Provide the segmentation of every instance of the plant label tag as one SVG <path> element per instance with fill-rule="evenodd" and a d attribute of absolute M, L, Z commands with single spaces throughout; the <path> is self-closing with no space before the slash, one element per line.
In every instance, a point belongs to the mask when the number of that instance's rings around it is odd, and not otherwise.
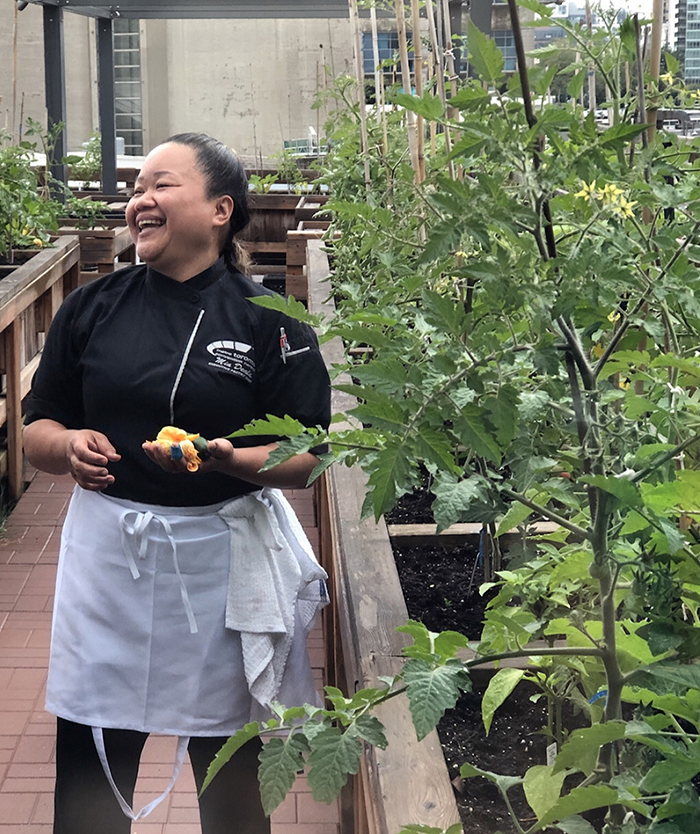
<path fill-rule="evenodd" d="M 557 756 L 558 751 L 556 741 L 547 746 L 546 751 L 546 764 L 551 767 L 554 766 Z"/>

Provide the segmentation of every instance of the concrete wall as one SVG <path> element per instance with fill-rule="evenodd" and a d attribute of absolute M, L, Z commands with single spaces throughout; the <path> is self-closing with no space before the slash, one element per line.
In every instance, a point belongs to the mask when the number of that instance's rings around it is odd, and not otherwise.
<path fill-rule="evenodd" d="M 336 74 L 352 69 L 352 50 L 349 21 L 345 20 L 223 20 L 213 21 L 173 20 L 165 22 L 165 34 L 157 32 L 157 55 L 152 54 L 151 21 L 146 24 L 145 49 L 150 121 L 149 146 L 155 145 L 168 134 L 185 130 L 205 130 L 234 148 L 244 157 L 269 156 L 282 151 L 284 140 L 305 138 L 310 125 L 321 134 L 325 114 L 312 108 L 316 94 L 328 84 L 323 64 L 331 64 Z M 157 122 L 153 111 L 154 96 L 166 92 L 168 113 L 161 113 Z M 166 58 L 167 74 L 163 74 L 161 61 Z"/>
<path fill-rule="evenodd" d="M 148 20 L 141 23 L 144 130 L 144 144 L 146 152 L 172 133 L 199 129 L 220 138 L 250 160 L 280 153 L 286 140 L 306 137 L 310 125 L 321 135 L 326 113 L 312 108 L 317 91 L 325 89 L 333 75 L 353 70 L 350 24 L 347 19 L 315 20 Z M 21 99 L 24 92 L 24 113 L 45 124 L 43 37 L 42 8 L 31 4 L 17 15 L 17 88 L 15 116 L 12 112 L 14 77 L 12 50 L 15 15 L 12 0 L 1 0 L 0 7 L 0 126 L 18 126 Z M 77 150 L 98 125 L 94 21 L 82 15 L 64 12 L 66 60 L 67 142 L 69 150 Z"/>
<path fill-rule="evenodd" d="M 41 7 L 31 4 L 15 16 L 14 9 L 15 3 L 5 0 L 0 7 L 0 126 L 15 134 L 15 140 L 19 131 L 20 119 L 30 117 L 44 124 L 46 120 L 44 82 L 43 37 L 43 13 Z M 66 46 L 66 85 L 68 148 L 76 148 L 88 137 L 97 121 L 93 111 L 94 65 L 94 49 L 90 49 L 90 27 L 94 24 L 86 17 L 64 13 L 64 27 Z M 17 44 L 16 57 L 16 76 L 13 44 L 16 35 Z"/>

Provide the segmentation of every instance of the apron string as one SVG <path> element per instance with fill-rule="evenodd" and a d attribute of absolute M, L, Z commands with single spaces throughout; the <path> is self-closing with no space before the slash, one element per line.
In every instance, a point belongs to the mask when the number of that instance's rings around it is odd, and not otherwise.
<path fill-rule="evenodd" d="M 169 785 L 161 795 L 149 803 L 136 813 L 126 801 L 119 790 L 112 775 L 107 758 L 104 740 L 103 728 L 92 727 L 92 735 L 99 758 L 106 777 L 121 809 L 128 818 L 134 821 L 139 821 L 149 814 L 168 796 L 175 784 L 181 771 L 189 742 L 190 737 L 179 737 L 173 774 Z"/>
<path fill-rule="evenodd" d="M 191 633 L 194 634 L 198 632 L 196 621 L 184 579 L 181 573 L 177 556 L 177 548 L 175 540 L 172 534 L 172 528 L 167 519 L 153 514 L 149 511 L 143 513 L 135 510 L 125 510 L 120 517 L 120 525 L 123 545 L 125 554 L 132 576 L 136 580 L 141 576 L 133 555 L 130 542 L 135 538 L 139 560 L 145 558 L 148 544 L 147 528 L 153 520 L 160 523 L 164 530 L 172 550 L 173 564 L 180 586 L 180 594 L 187 617 Z M 132 516 L 136 516 L 133 524 L 128 520 Z"/>

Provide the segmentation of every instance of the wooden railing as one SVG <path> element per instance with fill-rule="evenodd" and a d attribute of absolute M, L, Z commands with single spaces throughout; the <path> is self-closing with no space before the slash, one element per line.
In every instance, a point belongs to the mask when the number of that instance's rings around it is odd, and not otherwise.
<path fill-rule="evenodd" d="M 332 602 L 324 621 L 328 682 L 349 694 L 363 687 L 378 685 L 379 677 L 400 672 L 406 638 L 395 629 L 408 621 L 408 615 L 385 522 L 360 518 L 366 483 L 360 467 L 333 466 L 323 475 L 316 487 L 316 502 L 320 535 L 320 560 L 329 574 Z M 403 695 L 387 703 L 377 714 L 386 727 L 387 749 L 368 748 L 360 771 L 341 796 L 341 834 L 396 834 L 404 824 L 414 823 L 444 828 L 460 821 L 448 772 L 436 731 L 418 743 L 406 699 Z M 308 241 L 307 257 L 309 308 L 314 312 L 328 311 L 328 264 L 321 241 Z M 337 339 L 323 345 L 324 358 L 329 366 L 343 361 L 343 348 Z M 346 412 L 355 402 L 349 395 L 334 390 L 332 398 L 333 413 Z"/>
<path fill-rule="evenodd" d="M 7 437 L 6 450 L 0 454 L 0 473 L 7 474 L 10 499 L 18 499 L 23 490 L 22 419 L 22 400 L 29 392 L 32 378 L 38 364 L 46 332 L 59 306 L 67 294 L 78 285 L 80 265 L 80 244 L 77 236 L 61 236 L 52 247 L 39 252 L 0 281 L 0 371 L 3 375 L 3 388 L 0 403 L 0 426 L 5 426 Z"/>

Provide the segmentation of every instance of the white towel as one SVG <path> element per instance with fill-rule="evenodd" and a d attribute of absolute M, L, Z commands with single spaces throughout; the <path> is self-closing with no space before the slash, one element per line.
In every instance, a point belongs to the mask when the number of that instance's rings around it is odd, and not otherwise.
<path fill-rule="evenodd" d="M 325 587 L 326 573 L 316 560 L 309 542 L 291 506 L 279 489 L 264 488 L 258 492 L 233 500 L 217 511 L 228 526 L 231 534 L 231 559 L 226 614 L 226 627 L 240 632 L 245 673 L 250 693 L 263 707 L 269 707 L 279 690 L 294 635 L 297 610 L 305 635 L 309 631 L 319 611 L 328 601 Z"/>

